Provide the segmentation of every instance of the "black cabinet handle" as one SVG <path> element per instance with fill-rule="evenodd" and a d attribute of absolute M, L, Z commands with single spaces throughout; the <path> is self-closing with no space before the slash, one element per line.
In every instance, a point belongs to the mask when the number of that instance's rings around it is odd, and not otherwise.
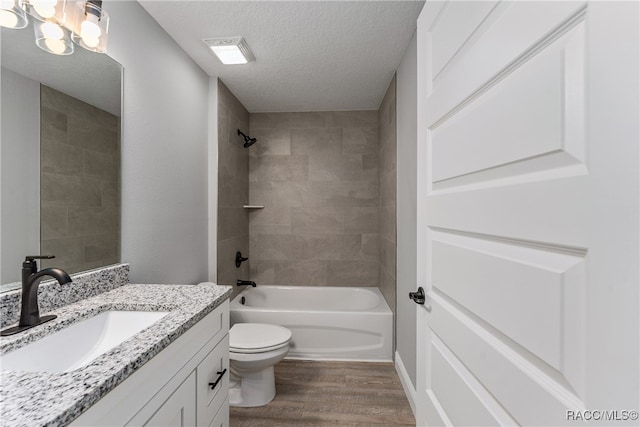
<path fill-rule="evenodd" d="M 209 385 L 211 390 L 215 389 L 215 388 L 222 379 L 224 375 L 227 371 L 226 367 L 223 371 L 219 371 L 217 372 L 218 376 L 216 380 L 214 382 L 210 382 Z"/>

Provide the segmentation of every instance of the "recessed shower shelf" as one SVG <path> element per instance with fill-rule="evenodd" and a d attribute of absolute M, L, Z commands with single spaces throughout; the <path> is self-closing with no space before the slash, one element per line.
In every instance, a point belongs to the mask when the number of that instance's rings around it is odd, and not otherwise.
<path fill-rule="evenodd" d="M 266 206 L 262 205 L 243 205 L 243 208 L 248 209 L 262 209 Z"/>

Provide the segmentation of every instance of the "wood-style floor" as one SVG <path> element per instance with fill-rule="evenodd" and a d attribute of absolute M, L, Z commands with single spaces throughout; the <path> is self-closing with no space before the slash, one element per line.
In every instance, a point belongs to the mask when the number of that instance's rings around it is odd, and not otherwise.
<path fill-rule="evenodd" d="M 267 405 L 255 408 L 230 407 L 230 427 L 285 426 L 344 426 L 348 427 L 363 426 L 415 426 L 415 420 L 399 379 L 392 363 L 328 362 L 286 360 L 276 365 L 275 370 L 277 396 Z"/>

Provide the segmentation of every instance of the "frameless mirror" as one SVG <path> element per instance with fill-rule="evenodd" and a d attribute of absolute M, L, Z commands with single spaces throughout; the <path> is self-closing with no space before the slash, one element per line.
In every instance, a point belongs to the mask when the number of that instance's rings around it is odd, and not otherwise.
<path fill-rule="evenodd" d="M 31 22 L 28 27 L 20 30 L 1 28 L 1 103 L 0 176 L 1 180 L 0 207 L 1 260 L 0 281 L 2 292 L 14 288 L 12 284 L 21 280 L 21 265 L 26 255 L 56 255 L 55 259 L 41 262 L 39 267 L 60 267 L 70 274 L 120 262 L 120 123 L 122 99 L 122 66 L 107 55 L 90 52 L 76 46 L 73 55 L 57 56 L 44 52 L 35 45 L 33 27 Z"/>

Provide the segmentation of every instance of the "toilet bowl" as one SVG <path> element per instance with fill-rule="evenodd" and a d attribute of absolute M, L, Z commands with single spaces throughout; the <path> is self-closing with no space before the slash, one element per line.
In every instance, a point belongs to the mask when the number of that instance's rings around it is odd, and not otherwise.
<path fill-rule="evenodd" d="M 239 323 L 232 326 L 229 332 L 231 382 L 229 394 L 231 406 L 251 407 L 264 405 L 270 402 L 276 396 L 274 370 L 274 365 L 283 359 L 287 354 L 292 333 L 288 329 L 278 325 L 251 323 Z"/>

